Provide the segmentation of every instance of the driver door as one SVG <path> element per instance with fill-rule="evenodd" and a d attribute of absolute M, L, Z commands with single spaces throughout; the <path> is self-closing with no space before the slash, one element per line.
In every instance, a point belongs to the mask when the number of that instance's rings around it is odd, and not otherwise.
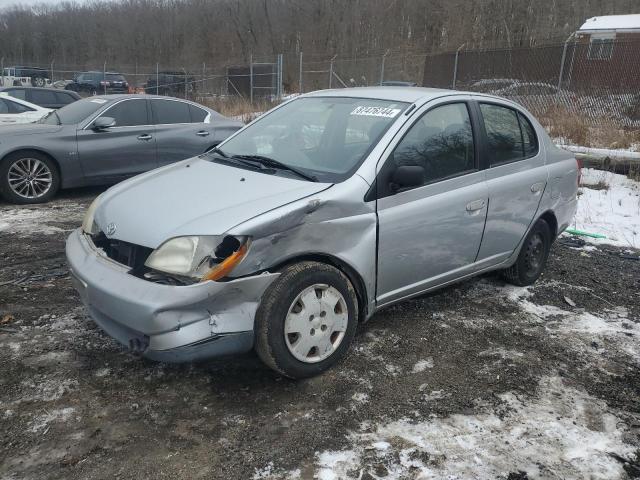
<path fill-rule="evenodd" d="M 465 101 L 438 105 L 426 111 L 407 129 L 377 175 L 377 208 L 379 225 L 377 303 L 382 305 L 413 295 L 461 276 L 472 269 L 480 247 L 487 213 L 488 193 L 484 171 L 479 170 L 479 159 L 476 147 L 477 134 L 471 121 L 470 108 Z M 398 167 L 407 166 L 403 172 L 415 172 L 421 178 L 404 179 L 408 188 L 398 183 Z"/>
<path fill-rule="evenodd" d="M 114 118 L 116 122 L 115 126 L 101 130 L 94 130 L 91 125 L 77 131 L 78 152 L 84 173 L 86 178 L 104 181 L 117 181 L 152 169 L 157 167 L 155 129 L 151 124 L 147 99 L 135 98 L 121 101 L 102 112 L 98 117 L 109 117 Z"/>

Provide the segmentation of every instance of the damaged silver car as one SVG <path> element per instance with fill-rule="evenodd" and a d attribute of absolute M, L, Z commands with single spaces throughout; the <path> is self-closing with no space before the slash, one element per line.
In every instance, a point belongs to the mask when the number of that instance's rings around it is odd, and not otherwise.
<path fill-rule="evenodd" d="M 573 156 L 555 147 L 541 125 L 520 105 L 489 95 L 420 88 L 375 87 L 314 92 L 284 103 L 236 133 L 211 152 L 137 176 L 104 192 L 89 208 L 81 228 L 71 234 L 66 249 L 75 285 L 95 322 L 119 342 L 149 358 L 170 362 L 189 361 L 255 350 L 266 364 L 287 377 L 300 378 L 319 374 L 343 357 L 353 340 L 358 322 L 365 321 L 382 307 L 490 270 L 502 270 L 506 279 L 518 285 L 530 285 L 542 274 L 552 241 L 567 227 L 575 212 L 579 167 Z"/>

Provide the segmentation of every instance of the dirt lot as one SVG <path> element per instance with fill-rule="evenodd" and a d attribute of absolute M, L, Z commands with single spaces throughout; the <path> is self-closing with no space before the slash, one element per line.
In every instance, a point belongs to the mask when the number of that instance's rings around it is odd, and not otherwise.
<path fill-rule="evenodd" d="M 341 365 L 320 377 L 296 383 L 282 378 L 261 365 L 254 355 L 201 365 L 172 366 L 141 360 L 125 352 L 89 321 L 67 275 L 63 249 L 67 232 L 80 224 L 84 208 L 99 191 L 84 190 L 67 193 L 47 206 L 19 208 L 0 203 L 0 477 L 8 479 L 202 478 L 211 479 L 321 478 L 449 478 L 510 479 L 557 478 L 640 479 L 640 251 L 605 246 L 580 248 L 564 237 L 553 247 L 546 274 L 534 288 L 511 288 L 493 274 L 384 310 L 360 328 L 352 353 Z"/>

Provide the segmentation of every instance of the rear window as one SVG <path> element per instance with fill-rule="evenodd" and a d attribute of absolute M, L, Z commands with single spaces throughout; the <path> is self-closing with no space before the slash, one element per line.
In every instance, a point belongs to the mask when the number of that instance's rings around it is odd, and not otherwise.
<path fill-rule="evenodd" d="M 68 93 L 62 92 L 55 92 L 57 102 L 55 103 L 66 105 L 74 102 L 76 99 L 74 96 Z"/>
<path fill-rule="evenodd" d="M 151 100 L 154 122 L 154 123 L 160 125 L 170 124 L 191 123 L 191 117 L 189 104 L 180 101 L 164 100 Z"/>

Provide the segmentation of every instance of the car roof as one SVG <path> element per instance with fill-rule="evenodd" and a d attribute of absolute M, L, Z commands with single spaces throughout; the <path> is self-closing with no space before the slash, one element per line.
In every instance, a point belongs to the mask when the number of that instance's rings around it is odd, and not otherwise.
<path fill-rule="evenodd" d="M 414 103 L 421 100 L 426 101 L 436 98 L 448 95 L 455 94 L 468 93 L 464 92 L 442 89 L 418 87 L 386 86 L 378 86 L 374 87 L 361 87 L 327 90 L 320 90 L 303 95 L 306 97 L 325 97 L 329 96 L 334 97 L 347 97 L 372 99 Z"/>
<path fill-rule="evenodd" d="M 77 92 L 74 92 L 57 88 L 30 87 L 28 86 L 7 86 L 5 87 L 0 87 L 0 91 L 5 91 L 19 89 L 23 90 L 38 91 L 44 91 L 59 92 L 75 94 Z"/>

